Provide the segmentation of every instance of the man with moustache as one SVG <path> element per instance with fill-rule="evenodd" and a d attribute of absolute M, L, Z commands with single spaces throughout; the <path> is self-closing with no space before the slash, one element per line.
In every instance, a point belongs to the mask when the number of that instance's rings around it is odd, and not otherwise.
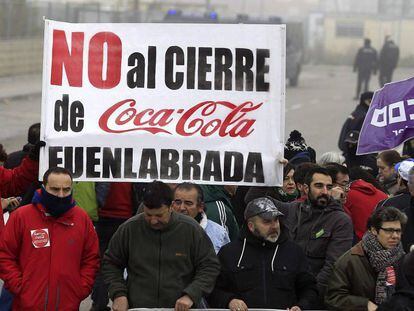
<path fill-rule="evenodd" d="M 288 309 L 292 311 L 298 311 L 312 308 L 318 296 L 315 279 L 311 273 L 309 265 L 304 253 L 298 245 L 288 239 L 288 233 L 279 219 L 284 215 L 278 210 L 270 197 L 260 197 L 248 203 L 244 213 L 245 223 L 239 238 L 222 247 L 218 255 L 221 263 L 221 272 L 217 280 L 215 288 L 209 299 L 210 306 L 216 308 L 230 309 L 232 311 L 246 311 L 252 308 L 275 309 Z"/>
<path fill-rule="evenodd" d="M 143 213 L 134 216 L 121 225 L 113 236 L 105 253 L 103 261 L 103 271 L 104 278 L 109 287 L 109 296 L 113 300 L 112 311 L 126 311 L 130 308 L 173 308 L 177 311 L 186 311 L 192 307 L 196 307 L 203 297 L 210 293 L 213 289 L 216 278 L 219 273 L 220 266 L 211 241 L 203 229 L 194 219 L 172 211 L 173 193 L 169 186 L 159 181 L 154 181 L 146 187 L 143 196 Z M 125 268 L 128 274 L 127 280 L 123 279 Z"/>
<path fill-rule="evenodd" d="M 309 170 L 305 178 L 304 191 L 308 198 L 303 202 L 298 202 L 284 203 L 279 201 L 275 201 L 276 207 L 286 216 L 286 222 L 291 238 L 301 247 L 309 261 L 312 274 L 316 277 L 319 293 L 321 298 L 323 297 L 333 265 L 338 258 L 352 247 L 353 235 L 353 228 L 351 220 L 344 211 L 340 203 L 332 198 L 332 192 L 333 184 L 332 179 L 328 171 L 324 167 L 316 166 Z"/>

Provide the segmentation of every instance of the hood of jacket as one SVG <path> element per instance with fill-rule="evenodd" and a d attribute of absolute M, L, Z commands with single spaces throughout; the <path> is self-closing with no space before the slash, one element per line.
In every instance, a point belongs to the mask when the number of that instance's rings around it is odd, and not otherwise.
<path fill-rule="evenodd" d="M 225 189 L 224 186 L 216 185 L 200 185 L 203 191 L 204 197 L 204 201 L 205 203 L 217 201 L 221 200 L 226 202 L 228 206 L 232 206 L 231 204 L 230 197 L 228 193 Z"/>
<path fill-rule="evenodd" d="M 350 191 L 352 191 L 352 190 L 361 192 L 367 195 L 373 195 L 379 191 L 377 188 L 376 188 L 371 184 L 363 180 L 359 179 L 351 183 Z"/>
<path fill-rule="evenodd" d="M 275 246 L 284 242 L 289 238 L 287 226 L 286 228 L 280 220 L 280 234 L 276 242 L 271 242 L 263 239 L 252 234 L 252 232 L 248 229 L 246 221 L 240 230 L 239 239 L 243 241 L 245 238 L 247 242 L 248 243 L 257 246 L 257 247 L 274 248 Z"/>

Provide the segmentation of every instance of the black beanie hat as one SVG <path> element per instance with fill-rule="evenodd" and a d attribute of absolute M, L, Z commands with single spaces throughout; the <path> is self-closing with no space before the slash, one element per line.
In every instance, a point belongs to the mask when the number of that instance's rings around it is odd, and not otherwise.
<path fill-rule="evenodd" d="M 364 101 L 370 99 L 370 101 L 372 100 L 374 93 L 370 91 L 369 91 L 362 93 L 360 96 L 360 104 L 365 104 Z"/>
<path fill-rule="evenodd" d="M 308 147 L 305 140 L 300 132 L 294 129 L 290 134 L 290 136 L 285 145 L 284 153 L 284 157 L 293 164 L 296 165 L 300 163 L 307 162 L 315 162 L 316 157 L 315 150 L 310 147 Z"/>

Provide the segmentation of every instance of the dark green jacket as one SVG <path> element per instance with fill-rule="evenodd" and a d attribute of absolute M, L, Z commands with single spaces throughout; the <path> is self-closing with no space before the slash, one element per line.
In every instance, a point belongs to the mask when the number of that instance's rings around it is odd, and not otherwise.
<path fill-rule="evenodd" d="M 223 186 L 209 185 L 200 185 L 203 190 L 205 207 L 205 211 L 207 218 L 217 223 L 225 228 L 229 235 L 231 241 L 237 240 L 239 233 L 239 228 L 233 212 L 231 203 L 229 195 Z"/>
<path fill-rule="evenodd" d="M 320 294 L 323 296 L 334 264 L 336 260 L 352 247 L 353 233 L 353 226 L 350 217 L 344 212 L 342 207 L 338 202 L 334 201 L 324 208 L 319 208 L 311 205 L 308 201 L 302 202 L 296 202 L 285 203 L 275 200 L 275 204 L 282 213 L 284 213 L 285 223 L 289 229 L 290 235 L 293 241 L 297 243 L 304 251 L 307 257 L 311 267 L 311 271 L 316 278 Z"/>
<path fill-rule="evenodd" d="M 377 274 L 371 266 L 366 255 L 363 250 L 361 242 L 360 242 L 339 258 L 335 265 L 327 286 L 325 297 L 325 303 L 330 310 L 366 311 L 369 300 L 375 302 L 375 293 Z"/>
<path fill-rule="evenodd" d="M 103 260 L 103 273 L 105 281 L 109 284 L 109 294 L 112 299 L 121 296 L 128 296 L 129 308 L 174 308 L 176 300 L 186 294 L 191 297 L 195 305 L 200 301 L 201 297 L 208 294 L 213 290 L 216 278 L 219 273 L 220 265 L 211 242 L 200 225 L 190 217 L 172 212 L 170 222 L 163 230 L 153 230 L 144 219 L 144 214 L 136 215 L 121 225 L 112 238 Z M 126 282 L 123 277 L 123 269 L 127 267 L 128 277 Z"/>

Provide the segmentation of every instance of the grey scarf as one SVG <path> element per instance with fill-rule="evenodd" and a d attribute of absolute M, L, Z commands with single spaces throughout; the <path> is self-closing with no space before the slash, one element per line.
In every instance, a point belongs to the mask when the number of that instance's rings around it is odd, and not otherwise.
<path fill-rule="evenodd" d="M 387 267 L 390 271 L 390 267 L 395 270 L 396 265 L 398 261 L 404 254 L 404 252 L 401 243 L 398 244 L 398 246 L 391 249 L 384 249 L 380 243 L 375 235 L 368 230 L 364 235 L 362 239 L 362 246 L 368 257 L 369 261 L 371 265 L 378 274 L 376 283 L 375 300 L 375 304 L 380 304 L 392 295 L 395 291 L 395 286 L 393 285 L 387 284 Z"/>

